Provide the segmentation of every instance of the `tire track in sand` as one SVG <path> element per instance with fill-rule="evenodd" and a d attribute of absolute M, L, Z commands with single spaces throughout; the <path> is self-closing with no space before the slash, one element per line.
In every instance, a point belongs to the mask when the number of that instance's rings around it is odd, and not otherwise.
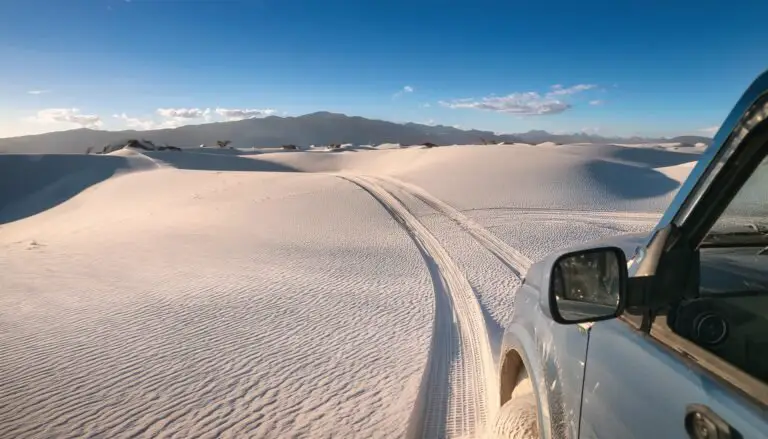
<path fill-rule="evenodd" d="M 453 221 L 465 230 L 500 261 L 517 275 L 521 277 L 525 274 L 532 263 L 530 259 L 519 251 L 513 248 L 482 226 L 466 216 L 452 206 L 432 195 L 421 187 L 387 176 L 380 176 L 373 179 L 390 183 L 426 204 Z"/>
<path fill-rule="evenodd" d="M 498 404 L 495 388 L 495 370 L 483 314 L 472 288 L 460 269 L 434 235 L 392 194 L 370 177 L 350 175 L 337 176 L 357 185 L 374 197 L 407 232 L 421 252 L 432 278 L 435 294 L 435 313 L 432 342 L 419 393 L 410 421 L 408 436 L 414 438 L 474 437 L 483 433 Z"/>
<path fill-rule="evenodd" d="M 598 211 L 593 210 L 540 208 L 532 207 L 524 208 L 502 207 L 490 207 L 464 210 L 464 212 L 475 211 L 480 211 L 487 214 L 495 212 L 508 212 L 505 214 L 500 214 L 501 218 L 509 218 L 509 213 L 513 213 L 517 217 L 524 217 L 530 220 L 543 220 L 572 221 L 597 225 L 597 226 L 610 228 L 610 224 L 621 223 L 632 223 L 652 226 L 656 224 L 661 217 L 661 213 L 647 212 Z"/>

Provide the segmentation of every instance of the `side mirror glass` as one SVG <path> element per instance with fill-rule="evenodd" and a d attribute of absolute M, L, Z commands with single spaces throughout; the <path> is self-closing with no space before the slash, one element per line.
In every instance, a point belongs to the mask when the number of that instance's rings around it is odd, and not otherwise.
<path fill-rule="evenodd" d="M 568 324 L 599 321 L 617 317 L 623 310 L 627 280 L 627 270 L 625 257 L 621 248 L 607 247 L 574 252 L 566 254 L 557 259 L 552 267 L 549 292 L 550 314 L 556 322 Z"/>

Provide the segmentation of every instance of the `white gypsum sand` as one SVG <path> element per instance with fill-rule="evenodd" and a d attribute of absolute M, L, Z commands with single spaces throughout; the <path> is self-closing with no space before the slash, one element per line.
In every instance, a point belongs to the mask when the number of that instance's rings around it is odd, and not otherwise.
<path fill-rule="evenodd" d="M 15 172 L 0 178 L 0 269 L 4 274 L 0 282 L 0 432 L 13 437 L 287 437 L 325 437 L 472 436 L 486 429 L 498 405 L 495 362 L 502 329 L 514 307 L 514 290 L 528 264 L 556 248 L 617 233 L 649 230 L 698 156 L 694 150 L 612 145 L 478 145 L 430 148 L 378 148 L 347 146 L 348 151 L 225 151 L 143 152 L 124 150 L 104 156 L 0 156 L 0 167 L 12 163 Z"/>

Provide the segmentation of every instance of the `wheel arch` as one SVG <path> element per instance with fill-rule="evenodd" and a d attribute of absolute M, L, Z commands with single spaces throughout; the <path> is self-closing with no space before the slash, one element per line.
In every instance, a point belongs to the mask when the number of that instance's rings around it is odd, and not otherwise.
<path fill-rule="evenodd" d="M 514 388 L 518 384 L 523 373 L 531 380 L 532 390 L 537 403 L 537 418 L 540 437 L 547 439 L 552 437 L 551 413 L 552 405 L 545 378 L 546 371 L 541 359 L 537 356 L 538 350 L 532 337 L 528 337 L 523 327 L 513 324 L 508 328 L 503 341 L 499 364 L 500 406 L 511 399 Z"/>
<path fill-rule="evenodd" d="M 503 405 L 510 400 L 514 389 L 519 382 L 522 373 L 527 373 L 524 362 L 520 354 L 516 349 L 513 348 L 506 351 L 501 361 L 500 374 L 500 405 Z"/>

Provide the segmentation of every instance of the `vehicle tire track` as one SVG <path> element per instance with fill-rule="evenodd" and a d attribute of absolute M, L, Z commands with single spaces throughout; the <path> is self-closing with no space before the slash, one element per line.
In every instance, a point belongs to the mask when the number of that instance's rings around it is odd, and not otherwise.
<path fill-rule="evenodd" d="M 433 234 L 396 197 L 370 177 L 350 175 L 337 176 L 357 185 L 374 197 L 407 232 L 421 252 L 432 277 L 435 294 L 435 313 L 432 342 L 419 393 L 410 421 L 408 436 L 415 438 L 473 437 L 485 432 L 489 422 L 494 417 L 498 404 L 494 383 L 496 379 L 493 360 L 483 314 L 472 288 L 460 269 Z"/>
<path fill-rule="evenodd" d="M 517 215 L 529 216 L 538 219 L 538 218 L 562 220 L 574 220 L 582 222 L 592 220 L 617 221 L 628 222 L 657 223 L 661 215 L 660 213 L 646 212 L 594 211 L 586 210 L 526 207 L 522 208 L 508 207 L 489 207 L 485 208 L 477 208 L 462 210 L 462 212 L 479 211 L 487 212 L 500 211 L 504 211 L 513 212 Z"/>
<path fill-rule="evenodd" d="M 483 246 L 487 249 L 501 262 L 521 278 L 526 273 L 532 262 L 528 257 L 510 246 L 482 226 L 463 214 L 458 210 L 418 186 L 401 181 L 393 177 L 386 176 L 374 177 L 376 180 L 393 184 L 407 193 L 420 200 L 456 223 L 471 235 Z"/>

